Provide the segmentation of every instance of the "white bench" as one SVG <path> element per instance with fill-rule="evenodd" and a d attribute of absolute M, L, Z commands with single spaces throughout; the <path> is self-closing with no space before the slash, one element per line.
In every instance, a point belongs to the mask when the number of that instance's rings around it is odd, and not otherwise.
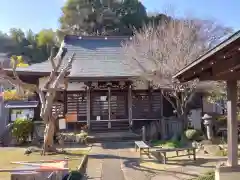
<path fill-rule="evenodd" d="M 139 148 L 140 153 L 140 157 L 141 159 L 142 152 L 143 150 L 147 150 L 147 154 L 149 155 L 149 152 L 150 146 L 149 146 L 143 141 L 135 141 L 135 147 L 136 153 Z"/>

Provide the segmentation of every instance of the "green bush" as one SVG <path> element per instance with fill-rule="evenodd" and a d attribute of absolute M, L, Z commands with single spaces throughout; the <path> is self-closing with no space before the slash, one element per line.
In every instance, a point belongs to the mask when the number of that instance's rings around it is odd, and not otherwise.
<path fill-rule="evenodd" d="M 196 178 L 190 179 L 193 180 L 215 180 L 215 175 L 214 171 L 212 171 L 205 173 L 205 174 L 200 176 Z"/>
<path fill-rule="evenodd" d="M 227 156 L 228 154 L 227 150 L 222 149 L 218 151 L 213 155 L 218 156 Z M 238 151 L 238 157 L 240 157 L 240 151 Z"/>
<path fill-rule="evenodd" d="M 217 119 L 215 120 L 220 121 L 226 121 L 227 119 L 226 115 L 221 115 L 215 118 Z"/>
<path fill-rule="evenodd" d="M 193 129 L 189 129 L 184 132 L 186 133 L 184 133 L 187 139 L 192 141 L 197 140 L 195 141 L 199 140 L 201 133 L 197 130 Z"/>
<path fill-rule="evenodd" d="M 179 141 L 168 141 L 162 146 L 164 147 L 173 148 L 177 148 L 181 146 Z"/>
<path fill-rule="evenodd" d="M 19 118 L 14 121 L 13 126 L 12 133 L 15 138 L 16 138 L 17 142 L 21 144 L 25 142 L 26 142 L 26 141 L 33 129 L 33 125 L 32 121 L 26 119 L 20 118 Z"/>
<path fill-rule="evenodd" d="M 218 151 L 215 153 L 215 156 L 227 156 L 227 151 L 226 150 L 222 150 L 222 149 Z"/>
<path fill-rule="evenodd" d="M 153 141 L 151 142 L 152 146 L 157 147 L 172 148 L 177 148 L 181 146 L 180 142 L 179 141 L 167 140 L 169 141 L 164 141 L 156 140 L 158 141 Z"/>

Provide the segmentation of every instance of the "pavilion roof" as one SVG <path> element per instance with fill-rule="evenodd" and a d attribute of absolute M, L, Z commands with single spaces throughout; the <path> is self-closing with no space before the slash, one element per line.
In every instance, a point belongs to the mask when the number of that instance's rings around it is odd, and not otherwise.
<path fill-rule="evenodd" d="M 223 74 L 226 75 L 229 70 L 237 66 L 239 66 L 240 62 L 236 57 L 240 55 L 240 30 L 239 30 L 228 38 L 219 44 L 215 47 L 211 49 L 203 55 L 181 70 L 172 77 L 179 79 L 181 81 L 186 81 L 194 79 L 203 77 L 203 75 L 206 76 L 202 79 L 213 80 L 209 77 L 211 76 L 214 80 L 215 77 L 215 80 L 221 80 Z M 219 75 L 222 74 L 221 76 Z M 215 76 L 217 75 L 218 77 Z"/>

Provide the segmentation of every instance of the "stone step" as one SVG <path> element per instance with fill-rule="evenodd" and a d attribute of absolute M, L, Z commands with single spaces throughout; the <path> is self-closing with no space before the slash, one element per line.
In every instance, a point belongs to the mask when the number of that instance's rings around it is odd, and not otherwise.
<path fill-rule="evenodd" d="M 129 142 L 133 141 L 132 142 L 141 140 L 141 137 L 113 137 L 115 138 L 108 137 L 108 138 L 106 137 L 104 138 L 92 138 L 88 139 L 88 143 L 96 143 L 111 142 Z"/>
<path fill-rule="evenodd" d="M 115 142 L 128 141 L 132 141 L 141 140 L 141 136 L 137 135 L 138 134 L 133 133 L 128 130 L 122 131 L 124 130 L 107 131 L 106 130 L 102 132 L 91 132 L 89 135 L 88 141 L 91 143 L 94 143 L 99 142 L 97 143 L 104 142 Z"/>
<path fill-rule="evenodd" d="M 108 125 L 109 125 L 108 121 L 94 121 L 93 123 L 92 121 L 90 127 L 91 131 L 96 132 L 109 132 L 123 130 L 128 131 L 129 129 L 129 122 L 127 121 L 112 121 L 111 124 L 110 128 Z"/>

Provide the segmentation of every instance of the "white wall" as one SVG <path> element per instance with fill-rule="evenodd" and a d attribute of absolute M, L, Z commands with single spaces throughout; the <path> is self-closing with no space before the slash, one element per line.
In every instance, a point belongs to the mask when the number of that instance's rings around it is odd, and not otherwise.
<path fill-rule="evenodd" d="M 202 110 L 200 109 L 194 109 L 190 111 L 192 112 L 191 113 L 190 117 L 192 125 L 194 128 L 195 129 L 201 130 L 201 124 L 202 118 L 201 120 L 202 116 Z"/>

